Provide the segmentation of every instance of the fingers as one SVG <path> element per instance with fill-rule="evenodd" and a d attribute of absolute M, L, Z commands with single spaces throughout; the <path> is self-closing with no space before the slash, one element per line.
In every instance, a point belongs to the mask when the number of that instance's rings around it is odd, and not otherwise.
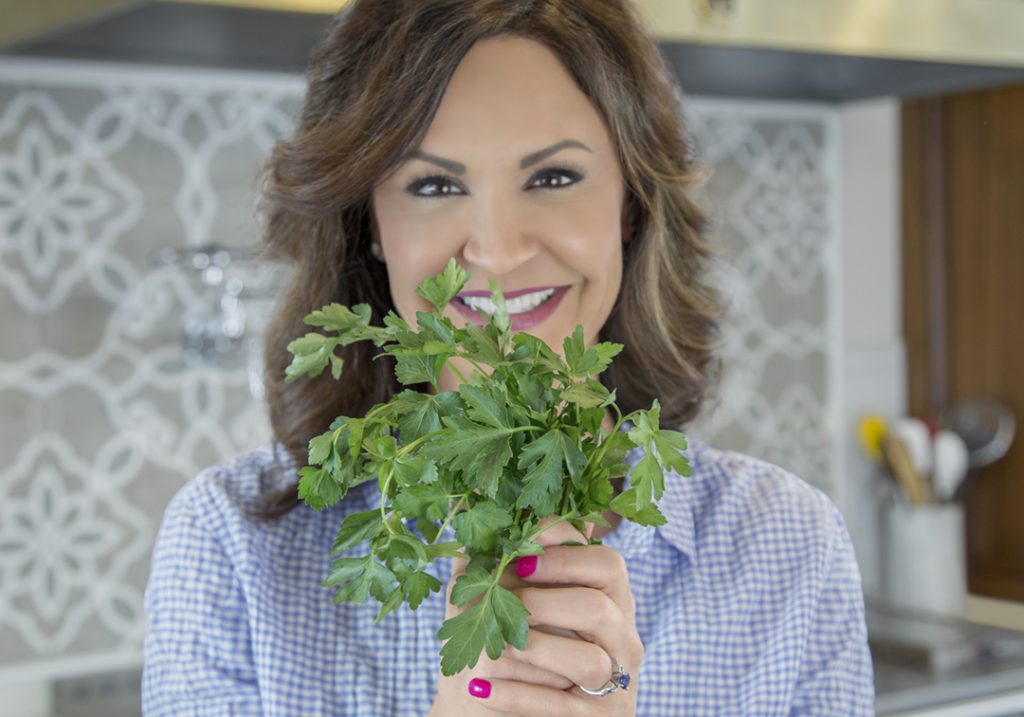
<path fill-rule="evenodd" d="M 546 674 L 556 674 L 562 677 L 562 689 L 576 684 L 581 684 L 593 689 L 606 683 L 614 667 L 607 651 L 597 644 L 583 640 L 548 633 L 539 628 L 529 629 L 525 649 L 521 651 L 511 646 L 507 647 L 504 656 L 507 663 L 527 665 Z M 503 678 L 507 675 L 488 672 L 485 667 L 480 674 Z"/>
<path fill-rule="evenodd" d="M 622 715 L 634 713 L 634 691 L 618 690 L 600 698 L 589 696 L 577 690 L 558 690 L 531 684 L 496 679 L 474 682 L 472 692 L 479 704 L 494 712 L 512 713 L 526 717 L 547 717 L 557 715 L 566 717 L 602 715 Z"/>
<path fill-rule="evenodd" d="M 595 545 L 590 546 L 555 546 L 546 548 L 541 555 L 519 559 L 515 565 L 516 572 L 524 582 L 532 584 L 572 584 L 596 589 L 607 595 L 631 621 L 635 616 L 635 602 L 630 586 L 626 562 L 618 552 L 604 546 Z"/>
<path fill-rule="evenodd" d="M 527 587 L 515 591 L 531 614 L 526 619 L 531 626 L 552 626 L 576 632 L 586 640 L 597 644 L 609 654 L 617 656 L 626 664 L 633 666 L 638 665 L 643 653 L 643 647 L 632 623 L 606 594 L 596 589 L 579 587 L 563 588 L 541 588 Z"/>
<path fill-rule="evenodd" d="M 574 683 L 557 671 L 548 671 L 527 661 L 510 659 L 504 655 L 497 660 L 491 660 L 484 652 L 476 666 L 468 674 L 483 674 L 497 678 L 535 683 L 552 689 L 561 690 L 572 687 Z M 446 619 L 453 617 L 463 610 L 451 603 L 450 595 L 458 576 L 466 572 L 467 560 L 454 559 L 453 564 L 453 572 L 446 588 Z"/>
<path fill-rule="evenodd" d="M 589 535 L 593 530 L 593 524 L 587 524 L 587 535 L 582 534 L 568 522 L 562 521 L 550 527 L 544 527 L 556 521 L 553 516 L 540 521 L 539 526 L 545 529 L 537 537 L 536 542 L 544 547 L 560 545 L 566 542 L 575 542 L 587 544 L 589 539 Z"/>
<path fill-rule="evenodd" d="M 472 674 L 490 678 L 528 682 L 554 689 L 561 690 L 572 687 L 575 683 L 559 671 L 545 669 L 543 665 L 534 664 L 528 661 L 513 659 L 508 654 L 504 655 L 497 660 L 492 660 L 484 654 L 475 668 L 472 669 Z M 506 648 L 507 652 L 516 648 Z M 606 674 L 603 680 L 608 680 Z"/>

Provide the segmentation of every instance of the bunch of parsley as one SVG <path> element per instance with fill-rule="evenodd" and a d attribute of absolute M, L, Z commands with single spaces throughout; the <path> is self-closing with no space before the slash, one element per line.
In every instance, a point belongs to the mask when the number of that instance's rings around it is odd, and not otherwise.
<path fill-rule="evenodd" d="M 525 649 L 528 611 L 516 595 L 498 584 L 504 568 L 517 557 L 541 553 L 537 537 L 549 527 L 565 520 L 582 532 L 585 522 L 608 526 L 602 514 L 609 510 L 643 525 L 659 525 L 666 521 L 654 502 L 663 495 L 665 470 L 689 476 L 685 437 L 679 432 L 659 429 L 659 403 L 623 416 L 614 402 L 615 395 L 596 379 L 623 347 L 607 341 L 586 349 L 581 325 L 563 342 L 563 358 L 538 338 L 523 332 L 513 335 L 502 291 L 491 281 L 494 311 L 485 325 L 456 326 L 441 313 L 470 276 L 452 259 L 441 273 L 422 282 L 416 291 L 436 309 L 416 314 L 417 331 L 391 311 L 380 326 L 370 326 L 371 307 L 330 304 L 306 317 L 305 322 L 326 332 L 308 334 L 288 344 L 293 357 L 285 379 L 320 375 L 328 366 L 337 380 L 344 365 L 335 348 L 367 339 L 395 359 L 397 379 L 404 385 L 432 384 L 434 394 L 405 389 L 360 417 L 337 417 L 326 433 L 310 439 L 307 465 L 300 470 L 299 496 L 317 511 L 339 502 L 353 486 L 376 479 L 380 494 L 379 508 L 348 515 L 342 522 L 330 555 L 337 556 L 323 587 L 338 587 L 333 602 L 364 602 L 369 593 L 382 603 L 376 622 L 406 602 L 414 610 L 442 583 L 425 569 L 439 557 L 468 557 L 467 571 L 454 584 L 450 601 L 466 610 L 440 626 L 442 674 L 451 675 L 476 664 L 483 649 L 496 660 L 507 643 Z M 630 488 L 616 495 L 611 481 L 628 473 L 624 458 L 636 445 L 645 448 L 644 457 L 631 469 Z M 436 392 L 438 375 L 447 363 L 462 382 L 457 391 Z M 606 406 L 618 416 L 614 430 L 607 434 L 601 430 Z M 456 356 L 474 367 L 468 378 L 448 361 Z M 368 540 L 369 553 L 360 557 L 342 556 Z M 440 542 L 450 525 L 456 540 Z M 618 430 L 628 420 L 629 431 Z"/>

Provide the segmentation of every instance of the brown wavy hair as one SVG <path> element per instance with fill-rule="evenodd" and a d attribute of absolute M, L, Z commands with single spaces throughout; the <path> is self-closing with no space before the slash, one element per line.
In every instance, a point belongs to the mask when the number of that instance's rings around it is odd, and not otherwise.
<path fill-rule="evenodd" d="M 693 142 L 682 116 L 681 93 L 659 51 L 629 0 L 355 0 L 332 19 L 309 61 L 307 92 L 294 136 L 276 145 L 263 172 L 264 247 L 272 257 L 295 265 L 290 285 L 280 302 L 266 338 L 266 382 L 270 419 L 276 440 L 302 467 L 310 438 L 324 431 L 336 415 L 359 416 L 400 390 L 391 358 L 371 360 L 377 349 L 366 341 L 343 348 L 344 373 L 337 383 L 327 374 L 286 384 L 283 373 L 291 358 L 285 346 L 307 330 L 302 317 L 329 302 L 371 304 L 375 323 L 393 308 L 385 265 L 370 256 L 372 190 L 425 135 L 449 81 L 464 55 L 477 42 L 493 36 L 518 36 L 540 41 L 556 54 L 606 122 L 617 150 L 625 183 L 623 276 L 620 294 L 600 337 L 626 346 L 601 380 L 615 391 L 623 413 L 661 401 L 663 425 L 682 426 L 697 414 L 716 382 L 720 299 L 705 277 L 711 258 L 707 216 L 691 196 L 707 174 L 696 159 Z M 265 495 L 260 517 L 273 520 L 299 505 L 296 486 Z"/>

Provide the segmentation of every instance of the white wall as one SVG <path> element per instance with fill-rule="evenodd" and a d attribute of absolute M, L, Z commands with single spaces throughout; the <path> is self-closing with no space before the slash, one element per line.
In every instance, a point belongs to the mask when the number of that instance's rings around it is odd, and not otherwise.
<path fill-rule="evenodd" d="M 7 717 L 50 717 L 52 709 L 51 687 L 49 682 L 36 680 L 32 680 L 21 684 L 0 684 L 0 704 L 5 705 L 3 714 Z"/>
<path fill-rule="evenodd" d="M 863 456 L 855 439 L 858 420 L 868 411 L 890 416 L 905 413 L 905 354 L 902 336 L 901 309 L 900 202 L 900 107 L 898 99 L 886 98 L 843 105 L 840 110 L 842 160 L 841 191 L 842 294 L 844 347 L 842 381 L 845 446 L 841 457 L 844 498 L 843 510 L 856 548 L 866 594 L 878 595 L 880 589 L 878 491 L 883 482 L 878 470 Z"/>

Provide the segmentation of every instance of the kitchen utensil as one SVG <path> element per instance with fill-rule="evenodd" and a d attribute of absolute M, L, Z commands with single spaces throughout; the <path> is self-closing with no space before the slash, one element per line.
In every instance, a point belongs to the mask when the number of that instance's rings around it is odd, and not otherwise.
<path fill-rule="evenodd" d="M 925 421 L 912 417 L 901 417 L 891 421 L 889 429 L 891 433 L 901 439 L 909 453 L 916 471 L 921 477 L 929 478 L 933 469 L 933 461 L 931 433 Z"/>
<path fill-rule="evenodd" d="M 901 438 L 890 433 L 885 435 L 882 441 L 882 450 L 890 470 L 903 490 L 911 505 L 916 506 L 923 505 L 929 502 L 930 497 L 926 482 L 918 473 L 908 450 Z"/>
<path fill-rule="evenodd" d="M 858 442 L 866 455 L 877 463 L 884 463 L 885 459 L 881 447 L 882 440 L 887 431 L 887 425 L 885 419 L 879 414 L 867 414 L 861 418 L 858 424 Z"/>
<path fill-rule="evenodd" d="M 1002 458 L 1008 450 L 1014 439 L 1016 424 L 1014 414 L 1006 404 L 996 399 L 988 397 L 978 397 L 959 402 L 943 413 L 941 420 L 942 426 L 955 432 L 963 439 L 968 451 L 970 468 L 975 469 L 987 466 Z"/>
<path fill-rule="evenodd" d="M 942 429 L 934 436 L 933 443 L 934 460 L 933 481 L 933 489 L 936 500 L 942 502 L 952 500 L 958 488 L 967 474 L 969 463 L 969 456 L 966 444 L 958 434 L 950 430 Z"/>
<path fill-rule="evenodd" d="M 963 505 L 957 504 L 908 505 L 904 502 L 894 502 L 884 507 L 881 525 L 883 552 L 881 559 L 881 586 L 884 597 L 890 605 L 947 615 L 963 615 L 966 595 L 966 566 Z"/>

